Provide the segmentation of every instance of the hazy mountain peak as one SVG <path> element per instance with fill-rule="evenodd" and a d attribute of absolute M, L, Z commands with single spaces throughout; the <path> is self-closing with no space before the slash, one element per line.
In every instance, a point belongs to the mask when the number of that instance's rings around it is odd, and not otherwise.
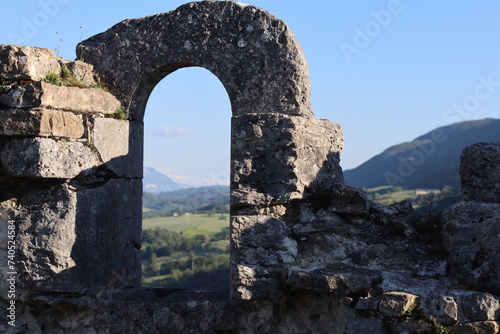
<path fill-rule="evenodd" d="M 143 191 L 148 192 L 154 192 L 152 193 L 171 191 L 181 189 L 186 187 L 180 185 L 172 180 L 167 176 L 151 167 L 144 167 L 143 171 L 144 175 L 143 180 Z"/>

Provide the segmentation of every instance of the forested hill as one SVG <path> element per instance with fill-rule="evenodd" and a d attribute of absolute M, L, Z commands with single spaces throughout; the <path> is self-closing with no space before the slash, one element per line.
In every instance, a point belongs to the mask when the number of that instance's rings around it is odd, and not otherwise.
<path fill-rule="evenodd" d="M 389 185 L 400 186 L 410 189 L 423 188 L 439 189 L 446 185 L 460 188 L 459 168 L 461 152 L 464 148 L 477 142 L 500 142 L 500 119 L 489 119 L 462 122 L 436 129 L 411 141 L 393 146 L 354 169 L 344 171 L 345 183 L 349 185 L 361 188 L 372 188 Z"/>
<path fill-rule="evenodd" d="M 229 186 L 221 186 L 217 185 L 213 186 L 184 189 L 169 192 L 155 193 L 144 192 L 143 197 L 143 217 L 163 216 L 169 216 L 175 213 L 180 214 L 184 213 L 209 212 L 217 213 L 224 212 L 229 212 Z"/>

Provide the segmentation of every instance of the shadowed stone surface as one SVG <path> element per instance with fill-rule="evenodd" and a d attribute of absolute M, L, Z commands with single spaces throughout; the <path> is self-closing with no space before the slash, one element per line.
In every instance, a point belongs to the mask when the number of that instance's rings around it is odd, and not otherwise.
<path fill-rule="evenodd" d="M 468 202 L 459 202 L 446 210 L 442 215 L 444 226 L 443 240 L 450 257 L 449 263 L 451 276 L 455 279 L 458 284 L 465 285 L 472 289 L 476 289 L 500 294 L 500 244 L 499 240 L 500 232 L 500 204 L 492 203 Z"/>
<path fill-rule="evenodd" d="M 461 158 L 460 174 L 465 201 L 472 201 L 500 203 L 500 143 L 478 143 L 464 149 Z"/>
<path fill-rule="evenodd" d="M 382 280 L 380 273 L 369 270 L 356 268 L 345 265 L 332 265 L 320 266 L 306 269 L 301 269 L 291 268 L 287 283 L 294 289 L 298 289 L 307 290 L 325 293 L 333 293 L 342 296 L 358 293 L 369 290 Z"/>
<path fill-rule="evenodd" d="M 499 240 L 500 232 L 500 143 L 478 143 L 464 149 L 461 158 L 461 164 L 460 173 L 464 195 L 464 200 L 446 209 L 441 216 L 444 229 L 444 244 L 450 255 L 449 263 L 451 276 L 457 284 L 465 285 L 471 289 L 490 292 L 500 295 L 500 244 Z"/>
<path fill-rule="evenodd" d="M 483 293 L 474 293 L 476 294 L 471 294 L 465 297 L 464 300 L 463 312 L 467 318 L 473 321 L 477 321 L 496 320 L 500 318 L 500 298 L 494 296 L 489 294 Z"/>
<path fill-rule="evenodd" d="M 78 210 L 75 220 L 77 239 L 73 249 L 73 257 L 77 265 L 68 273 L 70 285 L 65 288 L 70 291 L 80 292 L 105 288 L 122 288 L 140 286 L 141 271 L 140 252 L 141 242 L 140 235 L 142 224 L 142 213 L 141 209 L 142 197 L 142 183 L 140 179 L 123 179 L 119 178 L 109 180 L 99 187 L 77 189 Z"/>
<path fill-rule="evenodd" d="M 93 295 L 60 297 L 35 294 L 25 296 L 30 304 L 18 304 L 19 315 L 17 323 L 25 325 L 18 333 L 37 333 L 41 332 L 82 334 L 97 333 L 161 333 L 204 334 L 227 333 L 274 333 L 278 334 L 301 333 L 343 333 L 346 321 L 343 311 L 344 307 L 339 297 L 329 295 L 298 293 L 293 294 L 290 301 L 280 305 L 268 301 L 240 304 L 230 303 L 228 292 L 213 292 L 142 288 L 138 289 L 109 290 Z M 7 328 L 6 324 L 0 323 L 0 330 Z M 7 304 L 0 302 L 0 307 L 7 308 Z M 40 328 L 39 320 L 43 322 L 43 332 Z M 277 318 L 275 314 L 283 314 Z"/>
<path fill-rule="evenodd" d="M 500 322 L 496 321 L 485 321 L 481 322 L 475 322 L 463 324 L 457 326 L 451 329 L 450 334 L 498 334 L 500 331 Z"/>

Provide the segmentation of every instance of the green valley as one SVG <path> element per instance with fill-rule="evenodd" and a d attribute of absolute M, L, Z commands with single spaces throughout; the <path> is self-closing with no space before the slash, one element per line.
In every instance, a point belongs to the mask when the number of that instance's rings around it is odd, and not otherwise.
<path fill-rule="evenodd" d="M 210 212 L 203 214 L 185 214 L 169 216 L 157 216 L 153 218 L 143 219 L 142 246 L 142 270 L 143 274 L 142 285 L 149 287 L 187 288 L 191 289 L 222 290 L 229 288 L 229 213 L 214 214 Z"/>

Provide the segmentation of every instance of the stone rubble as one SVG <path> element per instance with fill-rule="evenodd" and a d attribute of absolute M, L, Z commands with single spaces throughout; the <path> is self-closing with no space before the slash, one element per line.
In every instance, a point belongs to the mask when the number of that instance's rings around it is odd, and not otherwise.
<path fill-rule="evenodd" d="M 406 312 L 410 311 L 416 306 L 419 297 L 415 295 L 407 293 L 401 292 L 385 292 L 382 296 L 379 303 L 378 308 L 382 315 L 389 317 L 397 317 L 402 316 Z"/>

